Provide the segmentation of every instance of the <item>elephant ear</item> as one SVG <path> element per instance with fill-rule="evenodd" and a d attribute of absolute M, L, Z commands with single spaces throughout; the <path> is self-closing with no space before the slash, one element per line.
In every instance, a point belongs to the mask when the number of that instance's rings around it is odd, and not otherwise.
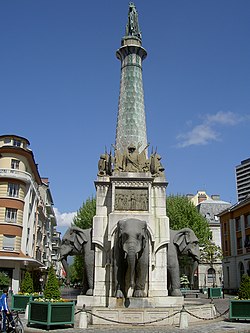
<path fill-rule="evenodd" d="M 119 220 L 121 221 L 118 221 L 117 225 L 117 229 L 118 245 L 121 249 L 122 247 L 122 230 L 123 220 Z"/>
<path fill-rule="evenodd" d="M 146 247 L 147 231 L 147 224 L 144 220 L 143 222 L 142 233 L 142 248 L 144 249 Z"/>
<path fill-rule="evenodd" d="M 178 231 L 173 240 L 173 242 L 174 244 L 178 246 L 180 252 L 183 252 L 188 244 L 190 243 L 192 239 L 190 230 L 184 229 L 182 230 Z"/>
<path fill-rule="evenodd" d="M 83 245 L 83 244 L 87 242 L 88 240 L 84 231 L 79 228 L 72 230 L 74 235 L 73 239 L 74 241 L 74 245 L 77 251 L 80 252 L 82 251 Z"/>

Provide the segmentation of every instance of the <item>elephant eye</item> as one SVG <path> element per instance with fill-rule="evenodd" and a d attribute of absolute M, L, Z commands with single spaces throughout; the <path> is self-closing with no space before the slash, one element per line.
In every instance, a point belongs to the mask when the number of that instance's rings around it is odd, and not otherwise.
<path fill-rule="evenodd" d="M 126 241 L 129 237 L 127 233 L 123 233 L 122 237 L 123 241 Z"/>

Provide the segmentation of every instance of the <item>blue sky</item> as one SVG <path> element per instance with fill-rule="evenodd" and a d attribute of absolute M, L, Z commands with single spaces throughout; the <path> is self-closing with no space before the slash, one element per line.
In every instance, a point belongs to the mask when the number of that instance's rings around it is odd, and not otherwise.
<path fill-rule="evenodd" d="M 129 1 L 119 0 L 74 1 L 64 0 L 0 0 L 0 107 L 1 113 L 0 134 L 15 134 L 26 137 L 30 142 L 41 176 L 49 178 L 55 206 L 60 215 L 59 224 L 66 224 L 87 198 L 95 193 L 94 181 L 97 173 L 97 165 L 100 154 L 114 143 L 119 92 L 120 64 L 115 55 L 125 31 Z M 137 0 L 135 3 L 138 11 L 144 46 L 149 54 L 143 65 L 143 72 L 148 141 L 161 155 L 169 184 L 167 194 L 186 194 L 204 190 L 209 194 L 220 194 L 222 200 L 236 203 L 235 166 L 250 156 L 249 148 L 250 106 L 250 45 L 249 41 L 250 27 L 250 0 Z"/>

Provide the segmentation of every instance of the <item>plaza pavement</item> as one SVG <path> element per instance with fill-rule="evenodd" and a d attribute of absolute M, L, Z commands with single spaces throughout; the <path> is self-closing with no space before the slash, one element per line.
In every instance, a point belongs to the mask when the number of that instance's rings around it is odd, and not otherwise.
<path fill-rule="evenodd" d="M 117 325 L 107 322 L 107 325 L 91 325 L 86 329 L 79 328 L 79 315 L 74 317 L 76 318 L 74 328 L 67 326 L 51 326 L 50 332 L 57 333 L 76 333 L 80 332 L 93 333 L 100 333 L 104 332 L 111 333 L 123 333 L 127 332 L 132 333 L 180 333 L 182 332 L 187 333 L 218 333 L 222 332 L 233 333 L 243 333 L 250 332 L 250 321 L 236 321 L 230 322 L 228 319 L 228 312 L 224 315 L 214 320 L 204 320 L 194 324 L 189 324 L 189 327 L 185 329 L 180 329 L 179 327 L 171 326 L 164 326 L 142 325 L 138 326 L 126 325 Z M 229 307 L 229 302 L 230 296 L 226 295 L 224 299 L 214 299 L 213 301 L 218 315 L 224 313 Z M 45 327 L 40 327 L 32 325 L 32 327 L 27 327 L 27 320 L 24 319 L 24 314 L 20 315 L 25 328 L 25 333 L 41 333 L 46 331 Z M 202 303 L 209 303 L 212 301 L 205 295 L 201 294 L 200 299 Z M 194 299 L 193 297 L 191 298 L 186 298 L 187 302 Z"/>

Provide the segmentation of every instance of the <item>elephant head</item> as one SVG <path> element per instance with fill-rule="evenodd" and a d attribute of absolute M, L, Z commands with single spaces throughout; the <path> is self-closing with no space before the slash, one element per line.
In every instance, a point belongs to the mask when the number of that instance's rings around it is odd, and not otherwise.
<path fill-rule="evenodd" d="M 90 230 L 92 229 L 83 229 L 76 227 L 70 227 L 63 236 L 60 251 L 61 256 L 60 260 L 66 258 L 66 260 L 68 256 L 74 255 L 78 255 L 82 253 L 83 253 L 83 244 L 88 242 L 89 240 L 90 242 Z"/>
<path fill-rule="evenodd" d="M 194 232 L 194 231 L 189 228 L 183 228 L 183 229 L 176 231 L 174 236 L 173 238 L 173 242 L 181 254 L 185 254 L 193 258 L 194 261 L 199 262 L 200 258 L 199 241 Z"/>
<path fill-rule="evenodd" d="M 60 259 L 66 273 L 67 279 L 67 283 L 69 283 L 69 273 L 67 259 L 68 256 L 77 255 L 82 255 L 83 257 L 86 281 L 88 285 L 89 290 L 87 291 L 88 295 L 92 294 L 93 290 L 93 276 L 94 256 L 94 252 L 91 247 L 91 229 L 82 229 L 74 226 L 69 228 L 66 232 L 62 239 L 62 242 L 60 250 Z"/>
<path fill-rule="evenodd" d="M 144 292 L 145 282 L 147 270 L 144 266 L 148 261 L 148 254 L 145 250 L 148 242 L 147 233 L 147 222 L 136 219 L 127 219 L 125 220 L 120 220 L 117 225 L 117 235 L 118 249 L 120 258 L 119 259 L 120 263 L 123 261 L 124 264 L 119 264 L 127 267 L 126 271 L 122 273 L 123 279 L 125 275 L 124 289 L 127 291 L 130 287 L 134 292 L 134 296 L 141 297 Z M 118 291 L 120 288 L 118 286 Z M 118 283 L 119 286 L 119 280 Z"/>

